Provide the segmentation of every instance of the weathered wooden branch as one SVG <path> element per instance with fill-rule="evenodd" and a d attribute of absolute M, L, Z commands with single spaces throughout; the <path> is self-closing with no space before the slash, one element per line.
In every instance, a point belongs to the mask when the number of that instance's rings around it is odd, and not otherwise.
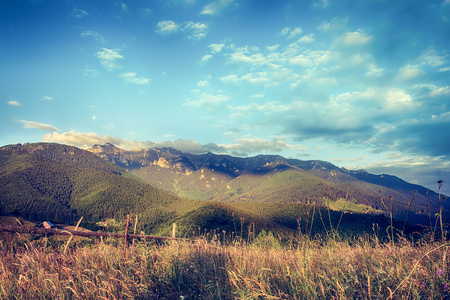
<path fill-rule="evenodd" d="M 107 237 L 124 238 L 124 233 L 93 232 L 64 230 L 54 229 L 48 229 L 35 227 L 13 226 L 0 226 L 0 231 L 6 232 L 17 233 L 40 234 L 66 235 L 71 235 L 89 237 Z M 194 242 L 194 240 L 166 237 L 147 235 L 128 234 L 127 237 L 133 239 L 158 240 L 173 240 Z"/>
<path fill-rule="evenodd" d="M 131 218 L 130 215 L 127 215 L 126 226 L 124 237 L 124 256 L 126 259 L 127 255 L 127 250 L 126 252 L 127 246 L 127 240 L 129 227 L 130 219 Z"/>
<path fill-rule="evenodd" d="M 65 254 L 68 248 L 69 244 L 71 241 L 73 237 L 73 234 L 72 234 L 67 242 L 66 246 L 65 247 L 64 252 Z M 83 215 L 79 220 L 74 230 L 74 231 L 78 231 L 77 230 L 83 218 Z"/>

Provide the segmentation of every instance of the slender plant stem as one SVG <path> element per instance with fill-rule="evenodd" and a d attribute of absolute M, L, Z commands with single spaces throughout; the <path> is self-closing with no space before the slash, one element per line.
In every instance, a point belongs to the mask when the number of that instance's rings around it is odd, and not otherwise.
<path fill-rule="evenodd" d="M 340 224 L 344 214 L 345 208 L 346 203 L 347 205 L 348 197 L 349 193 L 350 183 L 348 183 L 348 187 L 345 200 L 344 206 L 342 211 L 341 214 L 336 230 L 337 231 L 339 230 Z"/>
<path fill-rule="evenodd" d="M 405 219 L 402 232 L 403 232 L 404 235 L 404 233 L 406 224 L 408 217 L 408 216 L 412 202 L 415 198 L 417 194 L 417 190 L 414 191 L 414 196 L 412 200 L 409 203 L 406 216 Z"/>

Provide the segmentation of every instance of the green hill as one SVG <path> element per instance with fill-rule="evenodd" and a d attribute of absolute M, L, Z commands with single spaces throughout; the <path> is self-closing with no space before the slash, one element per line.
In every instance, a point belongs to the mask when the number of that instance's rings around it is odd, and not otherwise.
<path fill-rule="evenodd" d="M 182 199 L 174 195 L 156 189 L 137 180 L 132 179 L 130 175 L 118 167 L 106 162 L 92 153 L 72 147 L 55 144 L 41 144 L 15 145 L 0 148 L 0 209 L 2 213 L 16 214 L 30 220 L 39 220 L 48 219 L 62 223 L 72 223 L 82 216 L 88 221 L 95 222 L 107 218 L 123 219 L 127 214 L 139 214 L 143 230 L 154 231 L 169 218 L 173 218 L 198 205 L 197 201 Z"/>

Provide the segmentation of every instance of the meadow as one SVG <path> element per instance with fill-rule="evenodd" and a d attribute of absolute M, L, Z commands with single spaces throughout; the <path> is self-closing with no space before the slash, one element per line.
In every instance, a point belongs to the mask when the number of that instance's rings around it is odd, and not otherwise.
<path fill-rule="evenodd" d="M 65 241 L 59 240 L 54 236 L 44 237 L 22 236 L 22 241 L 16 243 L 0 241 L 0 299 L 319 299 L 450 299 L 449 243 L 423 237 L 417 240 L 399 236 L 395 241 L 380 242 L 375 234 L 345 240 L 333 237 L 312 238 L 299 234 L 286 245 L 270 232 L 261 231 L 255 238 L 244 240 L 238 237 L 229 242 L 223 234 L 202 236 L 194 241 L 140 242 L 136 240 L 124 250 L 123 239 L 80 239 L 72 243 L 68 251 L 64 252 Z"/>

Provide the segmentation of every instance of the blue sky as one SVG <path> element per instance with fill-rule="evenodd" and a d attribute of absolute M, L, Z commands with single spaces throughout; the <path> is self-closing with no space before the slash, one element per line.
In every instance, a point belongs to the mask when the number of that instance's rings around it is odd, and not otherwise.
<path fill-rule="evenodd" d="M 169 146 L 191 153 L 215 152 L 241 156 L 264 154 L 279 154 L 289 158 L 325 160 L 349 169 L 365 169 L 376 174 L 389 173 L 437 191 L 437 179 L 444 179 L 443 191 L 450 195 L 450 1 L 384 0 L 320 0 L 304 1 L 282 0 L 161 0 L 147 1 L 85 0 L 1 0 L 0 5 L 0 145 L 42 141 L 64 143 L 84 148 L 109 142 L 126 149 Z"/>

